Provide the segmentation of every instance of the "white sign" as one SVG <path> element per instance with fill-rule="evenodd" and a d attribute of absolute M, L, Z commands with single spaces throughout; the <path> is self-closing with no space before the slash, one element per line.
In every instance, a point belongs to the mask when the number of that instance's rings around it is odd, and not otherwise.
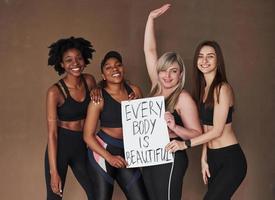
<path fill-rule="evenodd" d="M 164 119 L 165 108 L 164 97 L 159 95 L 159 97 L 155 97 L 139 99 L 128 101 L 121 101 L 122 118 L 123 132 L 123 136 L 125 159 L 128 164 L 128 168 L 135 167 L 140 167 L 156 165 L 168 163 L 173 162 L 173 158 L 172 154 L 166 151 L 165 146 L 170 142 L 169 137 L 167 125 Z"/>

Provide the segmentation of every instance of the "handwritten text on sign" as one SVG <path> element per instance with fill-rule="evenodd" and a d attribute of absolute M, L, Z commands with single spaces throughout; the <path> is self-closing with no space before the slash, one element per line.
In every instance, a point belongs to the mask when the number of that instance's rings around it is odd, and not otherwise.
<path fill-rule="evenodd" d="M 171 154 L 165 151 L 165 147 L 169 142 L 169 138 L 167 126 L 164 117 L 165 108 L 164 97 L 160 96 L 161 97 L 156 97 L 146 98 L 128 101 L 122 101 L 121 105 L 122 113 L 123 135 L 125 158 L 128 164 L 128 167 L 139 167 L 155 165 L 168 163 L 173 162 L 173 158 Z"/>

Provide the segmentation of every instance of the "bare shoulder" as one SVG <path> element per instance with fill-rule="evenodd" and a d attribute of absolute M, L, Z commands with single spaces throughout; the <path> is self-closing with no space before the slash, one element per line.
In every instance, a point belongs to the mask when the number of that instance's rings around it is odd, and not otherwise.
<path fill-rule="evenodd" d="M 181 93 L 180 92 L 178 101 L 180 102 L 189 101 L 193 101 L 193 99 L 189 92 L 183 89 Z"/>
<path fill-rule="evenodd" d="M 57 85 L 55 84 L 52 85 L 52 86 L 48 88 L 47 92 L 47 96 L 57 96 L 61 93 L 60 92 Z"/>
<path fill-rule="evenodd" d="M 233 90 L 230 84 L 226 83 L 222 83 L 220 90 L 220 95 L 224 96 L 224 95 L 229 97 L 233 97 Z"/>
<path fill-rule="evenodd" d="M 133 84 L 129 84 L 129 85 L 134 92 L 137 96 L 142 97 L 142 92 L 139 86 Z"/>
<path fill-rule="evenodd" d="M 96 82 L 94 76 L 90 74 L 86 73 L 84 73 L 83 76 L 85 79 L 85 80 L 87 83 L 90 90 L 96 86 Z"/>
<path fill-rule="evenodd" d="M 48 87 L 47 94 L 47 102 L 54 102 L 58 103 L 62 101 L 62 98 L 64 98 L 61 92 L 56 84 L 52 85 L 49 89 Z"/>
<path fill-rule="evenodd" d="M 176 108 L 180 109 L 189 107 L 194 105 L 195 107 L 195 102 L 192 97 L 190 93 L 188 91 L 184 90 L 182 90 L 182 91 L 179 95 L 178 102 L 177 100 Z"/>
<path fill-rule="evenodd" d="M 234 93 L 232 88 L 230 84 L 226 83 L 222 83 L 221 87 L 220 88 L 219 95 L 219 99 L 223 101 L 225 100 L 230 102 L 231 106 L 233 104 L 234 98 Z M 217 97 L 215 94 L 214 97 L 215 101 L 217 101 Z M 216 89 L 217 91 L 217 88 Z"/>

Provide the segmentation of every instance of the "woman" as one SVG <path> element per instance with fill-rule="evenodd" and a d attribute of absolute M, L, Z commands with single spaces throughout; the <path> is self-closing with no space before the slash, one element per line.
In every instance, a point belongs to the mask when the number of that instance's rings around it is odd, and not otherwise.
<path fill-rule="evenodd" d="M 247 169 L 246 159 L 236 138 L 232 125 L 232 117 L 234 102 L 234 96 L 233 91 L 227 80 L 225 70 L 223 55 L 220 47 L 216 41 L 206 41 L 199 44 L 195 52 L 194 59 L 194 96 L 200 109 L 199 109 L 204 131 L 203 135 L 193 138 L 184 142 L 172 142 L 167 145 L 167 150 L 174 152 L 202 144 L 204 143 L 201 161 L 202 169 L 202 173 L 204 184 L 208 183 L 208 190 L 204 198 L 206 200 L 210 200 L 221 199 L 225 200 L 230 199 L 245 177 Z"/>
<path fill-rule="evenodd" d="M 187 140 L 201 134 L 201 129 L 196 105 L 189 93 L 184 89 L 185 75 L 185 69 L 184 64 L 181 58 L 177 53 L 172 52 L 164 53 L 158 60 L 156 42 L 154 31 L 154 20 L 165 12 L 170 6 L 168 3 L 160 8 L 152 11 L 149 15 L 145 29 L 144 50 L 147 68 L 152 85 L 150 96 L 164 96 L 166 104 L 166 112 L 165 117 L 169 130 L 170 140 L 175 141 Z M 188 165 L 188 158 L 185 151 L 177 151 L 174 156 L 174 163 L 165 164 L 156 166 L 144 167 L 143 172 L 145 183 L 151 200 L 165 200 L 169 199 L 176 200 L 180 200 L 182 195 L 182 188 L 183 178 Z"/>
<path fill-rule="evenodd" d="M 82 38 L 77 38 L 72 37 L 61 39 L 50 45 L 48 65 L 53 66 L 59 75 L 65 74 L 63 78 L 53 85 L 48 89 L 46 102 L 47 106 L 48 143 L 45 158 L 45 171 L 47 191 L 47 200 L 62 199 L 62 193 L 65 183 L 68 166 L 70 166 L 75 176 L 85 191 L 89 200 L 92 200 L 92 186 L 88 177 L 87 164 L 87 149 L 82 136 L 84 121 L 86 117 L 86 112 L 90 99 L 89 92 L 96 84 L 94 77 L 91 75 L 82 73 L 86 65 L 90 63 L 89 59 L 92 59 L 92 53 L 95 51 L 90 42 Z"/>
<path fill-rule="evenodd" d="M 84 128 L 84 139 L 89 148 L 88 157 L 89 155 L 90 167 L 89 172 L 97 188 L 94 194 L 96 200 L 108 200 L 112 198 L 114 180 L 116 180 L 129 200 L 146 200 L 147 196 L 140 170 L 133 168 L 126 169 L 127 164 L 124 158 L 123 139 L 122 129 L 121 108 L 120 102 L 124 100 L 128 100 L 128 95 L 133 92 L 137 98 L 142 96 L 140 89 L 138 87 L 131 84 L 127 84 L 124 80 L 124 67 L 122 63 L 122 57 L 118 52 L 110 51 L 105 56 L 101 63 L 101 70 L 103 79 L 102 84 L 102 100 L 97 103 L 91 102 L 88 108 L 88 112 Z M 97 124 L 100 119 L 100 130 L 96 133 Z"/>

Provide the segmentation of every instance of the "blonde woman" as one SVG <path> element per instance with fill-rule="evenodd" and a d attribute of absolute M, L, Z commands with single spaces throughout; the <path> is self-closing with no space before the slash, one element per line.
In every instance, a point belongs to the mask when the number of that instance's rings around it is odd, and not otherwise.
<path fill-rule="evenodd" d="M 188 140 L 201 134 L 201 128 L 197 108 L 195 103 L 189 93 L 184 89 L 185 75 L 185 67 L 182 59 L 179 54 L 172 52 L 167 52 L 158 59 L 156 41 L 154 30 L 154 20 L 169 9 L 170 5 L 166 4 L 160 8 L 150 12 L 145 29 L 144 50 L 147 68 L 151 83 L 151 91 L 150 96 L 165 96 L 166 108 L 165 119 L 169 129 L 170 140 L 175 141 L 179 141 Z M 165 164 L 156 166 L 144 167 L 143 170 L 143 175 L 147 190 L 151 200 L 168 200 L 166 199 L 180 200 L 182 195 L 182 188 L 183 178 L 188 165 L 188 158 L 185 151 L 177 151 L 174 156 L 174 163 Z"/>

